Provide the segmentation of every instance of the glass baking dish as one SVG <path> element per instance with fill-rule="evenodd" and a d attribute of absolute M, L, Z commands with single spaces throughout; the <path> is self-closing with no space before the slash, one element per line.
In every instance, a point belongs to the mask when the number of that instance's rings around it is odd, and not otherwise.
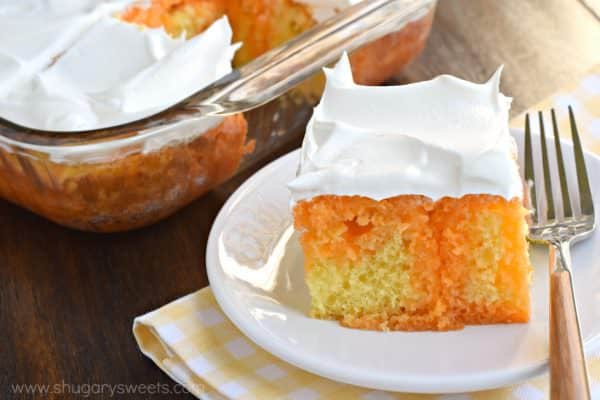
<path fill-rule="evenodd" d="M 34 131 L 0 120 L 0 196 L 62 225 L 87 231 L 108 232 L 128 230 L 151 224 L 171 214 L 239 172 L 300 137 L 322 90 L 323 78 L 318 68 L 333 61 L 345 49 L 358 49 L 350 54 L 356 82 L 364 84 L 380 84 L 394 76 L 423 49 L 432 24 L 435 1 L 372 0 L 344 11 L 232 73 L 219 82 L 155 117 L 138 124 L 129 124 L 121 128 L 76 133 Z M 190 98 L 217 99 L 218 112 L 203 118 L 196 118 L 200 108 Z M 396 7 L 413 7 L 411 12 L 399 11 L 395 19 L 383 8 L 397 2 Z M 364 15 L 356 19 L 361 7 Z"/>

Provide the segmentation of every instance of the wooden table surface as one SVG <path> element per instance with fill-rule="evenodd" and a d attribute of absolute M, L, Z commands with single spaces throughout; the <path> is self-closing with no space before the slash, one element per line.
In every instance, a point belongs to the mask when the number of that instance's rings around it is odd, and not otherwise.
<path fill-rule="evenodd" d="M 173 383 L 170 379 L 139 352 L 131 332 L 132 318 L 207 285 L 204 258 L 206 242 L 213 220 L 225 200 L 245 178 L 245 174 L 203 197 L 168 219 L 148 228 L 121 234 L 91 234 L 65 229 L 0 199 L 0 366 L 0 398 L 31 398 L 13 393 L 12 384 L 130 384 Z M 431 36 L 426 51 L 397 78 L 402 82 L 424 80 L 441 73 L 448 73 L 476 81 L 488 78 L 499 64 L 505 64 L 502 91 L 514 97 L 513 114 L 518 113 L 583 74 L 600 61 L 600 24 L 588 6 L 575 0 L 516 0 L 504 1 L 440 0 Z M 47 398 L 77 398 L 74 394 L 65 393 Z M 172 398 L 172 395 L 156 395 L 151 398 Z M 176 397 L 192 398 L 189 394 Z"/>

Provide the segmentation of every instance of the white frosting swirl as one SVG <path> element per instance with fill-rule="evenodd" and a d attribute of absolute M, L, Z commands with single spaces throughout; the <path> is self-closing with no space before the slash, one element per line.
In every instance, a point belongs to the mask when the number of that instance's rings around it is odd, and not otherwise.
<path fill-rule="evenodd" d="M 94 1 L 34 0 L 0 1 L 0 116 L 23 125 L 36 128 L 68 131 L 106 127 L 138 119 L 161 110 L 185 98 L 231 71 L 231 62 L 237 46 L 231 44 L 232 33 L 227 19 L 223 16 L 204 32 L 189 40 L 171 37 L 162 29 L 148 29 L 124 22 L 114 16 L 132 0 Z M 208 128 L 217 124 L 221 119 L 213 118 L 205 124 Z"/>
<path fill-rule="evenodd" d="M 420 194 L 435 200 L 448 196 L 458 198 L 467 194 L 488 194 L 499 195 L 509 199 L 522 197 L 522 186 L 516 161 L 516 148 L 508 127 L 508 115 L 511 99 L 499 93 L 500 68 L 485 84 L 475 84 L 451 76 L 443 75 L 429 81 L 405 85 L 381 87 L 360 86 L 354 83 L 348 59 L 345 54 L 335 68 L 325 70 L 327 81 L 325 92 L 308 125 L 303 145 L 298 175 L 289 185 L 294 202 L 320 195 L 359 195 L 379 200 L 405 194 Z"/>

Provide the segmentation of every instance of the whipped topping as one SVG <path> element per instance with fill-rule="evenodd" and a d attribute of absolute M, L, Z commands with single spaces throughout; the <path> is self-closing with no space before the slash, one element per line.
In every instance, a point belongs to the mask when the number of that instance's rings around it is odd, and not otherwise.
<path fill-rule="evenodd" d="M 361 86 L 354 83 L 348 58 L 345 54 L 334 69 L 325 69 L 327 80 L 325 91 L 306 130 L 297 177 L 289 185 L 293 203 L 320 195 L 359 195 L 379 200 L 405 194 L 424 195 L 436 201 L 444 196 L 458 198 L 468 194 L 489 194 L 502 196 L 507 199 L 522 198 L 522 185 L 516 161 L 516 145 L 509 132 L 508 117 L 511 99 L 499 93 L 501 67 L 485 84 L 477 84 L 446 75 L 428 81 L 405 85 L 381 87 Z"/>
<path fill-rule="evenodd" d="M 0 116 L 19 124 L 35 128 L 68 131 L 107 127 L 135 120 L 153 114 L 174 104 L 230 72 L 232 58 L 238 46 L 231 44 L 232 32 L 226 16 L 217 20 L 205 32 L 190 39 L 170 37 L 162 28 L 152 30 L 119 20 L 118 15 L 131 1 L 67 0 L 0 0 Z M 208 129 L 217 124 L 221 118 L 209 118 L 205 124 Z"/>

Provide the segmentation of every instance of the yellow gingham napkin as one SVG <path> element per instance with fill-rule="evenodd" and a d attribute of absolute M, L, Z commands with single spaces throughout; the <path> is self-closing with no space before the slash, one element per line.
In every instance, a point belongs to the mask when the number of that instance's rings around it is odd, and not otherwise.
<path fill-rule="evenodd" d="M 386 400 L 390 399 L 473 400 L 540 400 L 548 398 L 548 377 L 543 376 L 519 385 L 496 390 L 456 395 L 419 395 L 383 392 L 337 383 L 303 371 L 276 358 L 252 343 L 226 318 L 216 302 L 210 288 L 205 288 L 173 302 L 157 310 L 134 319 L 133 331 L 141 351 L 152 360 L 173 379 L 184 386 L 195 396 L 204 399 L 255 399 L 259 400 L 282 399 L 298 400 L 341 399 Z M 561 91 L 531 110 L 545 110 L 556 107 L 562 133 L 566 135 L 570 132 L 565 110 L 570 103 L 574 108 L 583 142 L 588 148 L 600 154 L 600 67 L 568 90 Z M 600 399 L 600 351 L 588 358 L 593 398 Z M 523 119 L 521 115 L 512 122 L 514 126 L 523 127 Z"/>

